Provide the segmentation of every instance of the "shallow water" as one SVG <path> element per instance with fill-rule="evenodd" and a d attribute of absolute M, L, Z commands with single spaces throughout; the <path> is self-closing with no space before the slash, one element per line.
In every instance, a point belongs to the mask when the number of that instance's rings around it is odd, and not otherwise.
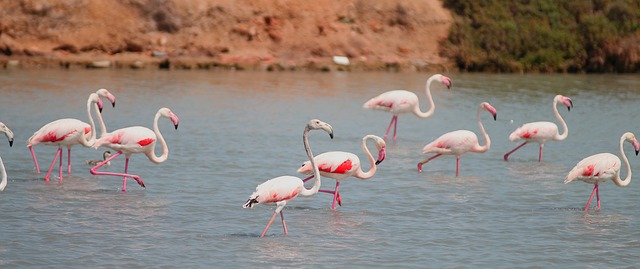
<path fill-rule="evenodd" d="M 384 135 L 391 114 L 362 109 L 362 103 L 381 92 L 394 89 L 407 89 L 417 93 L 425 110 L 424 85 L 429 73 L 258 73 L 246 72 L 91 70 L 1 70 L 0 75 L 0 119 L 14 131 L 16 140 L 12 149 L 0 138 L 0 151 L 9 175 L 9 185 L 0 195 L 0 267 L 66 268 L 111 267 L 143 268 L 250 267 L 341 268 L 365 267 L 464 268 L 631 268 L 640 260 L 640 197 L 636 180 L 625 189 L 608 182 L 601 186 L 602 211 L 581 211 L 593 186 L 579 182 L 562 184 L 567 172 L 582 158 L 600 152 L 618 153 L 618 140 L 625 131 L 639 132 L 640 77 L 615 75 L 517 75 L 451 74 L 453 89 L 433 89 L 437 110 L 429 120 L 406 114 L 399 117 L 397 142 L 388 141 L 387 159 L 379 165 L 377 174 L 369 181 L 345 180 L 340 188 L 344 206 L 330 211 L 331 196 L 323 193 L 308 198 L 298 197 L 284 209 L 290 235 L 285 236 L 277 218 L 264 239 L 258 238 L 275 207 L 262 205 L 250 210 L 241 206 L 259 183 L 280 175 L 296 175 L 296 169 L 307 158 L 300 139 L 305 123 L 315 117 L 333 125 L 336 137 L 331 141 L 325 133 L 311 132 L 310 143 L 315 154 L 336 149 L 355 153 L 365 160 L 359 141 L 366 134 Z M 86 121 L 85 105 L 88 94 L 103 86 L 117 97 L 117 107 L 106 106 L 103 115 L 109 130 L 134 125 L 151 127 L 154 114 L 162 106 L 170 107 L 181 119 L 177 132 L 166 119 L 159 124 L 171 151 L 167 162 L 155 165 L 142 156 L 132 156 L 129 172 L 141 175 L 147 187 L 143 189 L 130 179 L 127 193 L 121 193 L 122 179 L 91 175 L 83 160 L 100 158 L 103 151 L 78 147 L 72 149 L 73 174 L 45 184 L 42 174 L 36 174 L 24 141 L 38 128 L 55 119 L 71 117 Z M 425 165 L 421 174 L 416 173 L 416 163 L 424 159 L 422 147 L 445 132 L 465 128 L 477 133 L 476 110 L 481 101 L 489 101 L 498 111 L 498 121 L 483 113 L 483 123 L 493 142 L 488 153 L 463 155 L 460 176 L 455 178 L 455 157 L 444 156 Z M 530 144 L 513 154 L 508 163 L 501 156 L 518 144 L 507 140 L 509 133 L 526 121 L 555 121 L 550 106 L 555 93 L 571 97 L 575 106 L 570 112 L 558 106 L 571 131 L 566 141 L 546 143 L 542 163 L 537 163 L 538 146 Z M 46 171 L 56 148 L 43 146 L 36 148 L 41 168 Z M 637 175 L 639 160 L 627 145 L 626 152 Z M 106 171 L 123 171 L 124 161 L 118 157 Z M 334 187 L 333 179 L 323 179 L 323 190 Z"/>

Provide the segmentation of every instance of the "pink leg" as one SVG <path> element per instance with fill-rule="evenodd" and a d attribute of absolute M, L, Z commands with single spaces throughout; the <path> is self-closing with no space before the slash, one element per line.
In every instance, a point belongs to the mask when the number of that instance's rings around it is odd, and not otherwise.
<path fill-rule="evenodd" d="M 542 159 L 542 155 L 543 149 L 544 144 L 540 144 L 539 151 L 539 157 L 538 162 L 540 163 Z"/>
<path fill-rule="evenodd" d="M 71 148 L 68 148 L 68 164 L 67 171 L 70 176 L 72 172 L 71 165 Z"/>
<path fill-rule="evenodd" d="M 38 163 L 35 152 L 34 153 L 33 146 L 30 146 L 29 149 L 31 153 L 33 161 L 34 161 L 36 171 L 39 175 L 40 171 Z"/>
<path fill-rule="evenodd" d="M 596 185 L 596 192 L 597 204 L 597 208 L 595 209 L 600 210 L 601 206 L 599 195 L 599 187 L 600 186 Z"/>
<path fill-rule="evenodd" d="M 456 177 L 460 176 L 459 175 L 460 159 L 460 157 L 456 157 Z"/>
<path fill-rule="evenodd" d="M 128 168 L 129 160 L 127 157 L 125 161 L 125 166 L 124 173 L 127 174 L 128 174 Z M 126 181 L 127 177 L 125 175 L 123 178 L 123 187 L 122 191 L 125 192 L 126 190 Z"/>
<path fill-rule="evenodd" d="M 116 157 L 122 154 L 121 150 L 104 161 L 100 163 L 94 167 L 90 169 L 90 173 L 94 175 L 105 175 L 116 176 L 129 177 L 137 181 L 140 186 L 145 187 L 144 183 L 138 175 L 134 175 L 125 173 L 103 172 L 100 172 L 96 170 L 98 169 Z"/>
<path fill-rule="evenodd" d="M 397 121 L 397 117 L 398 116 L 394 115 L 391 120 L 386 132 L 385 137 L 384 135 L 384 140 L 388 139 L 387 138 L 392 125 Z"/>
<path fill-rule="evenodd" d="M 508 161 L 508 158 L 510 154 L 511 154 L 522 147 L 528 143 L 528 142 L 525 141 L 525 142 L 515 148 L 509 152 L 504 155 L 504 160 L 507 161 Z"/>
<path fill-rule="evenodd" d="M 288 229 L 287 231 L 286 223 L 284 218 L 283 211 L 280 212 L 282 224 L 283 226 L 285 236 L 286 235 L 288 234 Z"/>
<path fill-rule="evenodd" d="M 63 170 L 62 171 L 63 161 L 63 153 L 62 148 L 59 148 L 60 153 L 59 170 L 59 181 L 62 182 L 63 178 L 62 176 Z"/>
<path fill-rule="evenodd" d="M 423 164 L 424 164 L 442 155 L 443 154 L 437 154 L 429 158 L 424 161 L 420 162 L 417 165 L 419 174 L 420 173 L 422 172 L 422 168 Z"/>
<path fill-rule="evenodd" d="M 598 184 L 596 184 L 595 183 L 594 188 L 586 205 L 584 209 L 584 211 L 587 211 L 589 207 L 593 197 L 596 192 L 596 191 L 598 188 Z"/>
<path fill-rule="evenodd" d="M 263 231 L 260 237 L 264 237 L 264 236 L 268 230 L 270 226 L 274 220 L 276 216 L 278 213 L 279 212 L 274 212 L 274 213 L 270 219 L 267 225 Z"/>
<path fill-rule="evenodd" d="M 338 196 L 338 190 L 340 182 L 338 181 L 336 181 L 336 184 L 334 194 L 334 198 L 333 200 L 331 209 L 334 210 L 336 209 L 336 204 Z"/>
<path fill-rule="evenodd" d="M 51 173 L 53 169 L 54 164 L 55 164 L 57 159 L 60 154 L 61 156 L 61 148 L 57 148 L 59 149 L 57 150 L 53 160 L 45 177 L 45 182 L 48 182 L 50 178 Z"/>
<path fill-rule="evenodd" d="M 303 178 L 303 182 L 307 182 L 308 181 L 314 177 L 314 175 L 312 175 L 308 177 L 304 179 Z"/>
<path fill-rule="evenodd" d="M 394 136 L 393 138 L 395 142 L 397 138 L 397 126 L 398 116 L 396 115 L 397 116 L 393 116 L 395 117 L 394 128 Z"/>

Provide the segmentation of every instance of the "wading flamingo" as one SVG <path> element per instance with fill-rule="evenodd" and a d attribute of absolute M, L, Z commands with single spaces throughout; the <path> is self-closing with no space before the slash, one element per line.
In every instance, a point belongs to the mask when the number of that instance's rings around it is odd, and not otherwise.
<path fill-rule="evenodd" d="M 12 147 L 13 142 L 14 138 L 14 134 L 13 133 L 4 123 L 0 122 L 0 132 L 4 133 L 7 138 L 9 142 L 9 146 Z M 0 191 L 4 190 L 7 184 L 7 176 L 4 164 L 3 163 L 1 156 L 0 158 L 0 172 L 2 179 L 1 177 L 0 187 Z"/>
<path fill-rule="evenodd" d="M 417 164 L 418 172 L 422 172 L 422 165 L 442 155 L 456 155 L 456 176 L 459 176 L 460 160 L 461 155 L 468 152 L 484 153 L 490 149 L 491 141 L 489 136 L 486 132 L 481 121 L 480 114 L 482 110 L 488 111 L 496 121 L 497 110 L 487 102 L 480 103 L 477 113 L 477 119 L 480 131 L 484 137 L 486 144 L 482 146 L 479 145 L 478 138 L 474 132 L 466 130 L 460 130 L 454 131 L 444 134 L 423 148 L 423 154 L 428 154 L 435 153 L 435 155 Z"/>
<path fill-rule="evenodd" d="M 561 141 L 567 138 L 568 134 L 568 128 L 565 122 L 559 113 L 557 107 L 557 103 L 561 102 L 570 110 L 573 106 L 571 98 L 560 95 L 556 95 L 553 101 L 553 110 L 556 117 L 560 123 L 563 129 L 563 133 L 559 135 L 557 124 L 550 122 L 535 122 L 527 123 L 518 128 L 509 136 L 509 140 L 513 142 L 521 140 L 521 139 L 526 141 L 504 155 L 504 160 L 508 162 L 508 157 L 514 152 L 530 142 L 535 142 L 539 143 L 539 157 L 538 162 L 541 162 L 544 143 L 551 140 L 554 141 Z"/>
<path fill-rule="evenodd" d="M 381 138 L 374 135 L 368 135 L 362 138 L 361 146 L 369 161 L 370 165 L 370 170 L 366 172 L 362 171 L 360 164 L 360 160 L 356 154 L 340 151 L 335 151 L 323 153 L 315 157 L 314 159 L 322 176 L 335 179 L 336 183 L 334 190 L 320 190 L 318 191 L 335 195 L 334 196 L 331 208 L 334 211 L 336 207 L 336 202 L 341 206 L 341 198 L 338 189 L 341 181 L 352 176 L 364 180 L 373 177 L 376 172 L 377 165 L 381 163 L 386 158 L 386 142 Z M 305 161 L 297 172 L 309 175 L 314 172 L 312 167 L 310 161 Z M 367 140 L 374 140 L 378 151 L 378 155 L 377 160 L 373 157 L 366 145 Z M 313 175 L 303 180 L 305 182 L 314 177 Z"/>
<path fill-rule="evenodd" d="M 575 180 L 580 180 L 590 184 L 594 184 L 594 188 L 586 205 L 583 211 L 587 211 L 595 193 L 597 200 L 597 209 L 600 209 L 599 184 L 611 179 L 618 187 L 625 187 L 630 184 L 632 173 L 629 162 L 623 150 L 623 143 L 626 141 L 633 145 L 637 156 L 640 150 L 640 144 L 633 133 L 627 132 L 621 136 L 619 150 L 627 170 L 627 177 L 622 181 L 620 175 L 621 161 L 616 155 L 609 153 L 599 153 L 583 159 L 570 171 L 564 182 L 566 184 Z"/>
<path fill-rule="evenodd" d="M 419 105 L 419 100 L 416 94 L 412 92 L 404 90 L 394 90 L 383 93 L 367 101 L 363 106 L 364 108 L 387 111 L 393 114 L 392 118 L 384 137 L 385 141 L 389 134 L 392 124 L 394 127 L 394 134 L 393 139 L 396 140 L 398 114 L 411 112 L 421 118 L 428 118 L 435 112 L 435 105 L 431 94 L 430 87 L 432 82 L 437 81 L 443 83 L 447 88 L 451 88 L 451 80 L 447 77 L 441 74 L 437 74 L 432 76 L 427 80 L 425 88 L 427 98 L 430 104 L 430 109 L 426 112 L 422 112 Z"/>
<path fill-rule="evenodd" d="M 40 144 L 59 147 L 55 154 L 49 169 L 45 177 L 45 181 L 49 181 L 53 167 L 58 157 L 60 158 L 59 173 L 59 180 L 62 181 L 62 164 L 63 158 L 62 147 L 66 145 L 68 153 L 68 160 L 67 172 L 71 175 L 71 147 L 79 144 L 85 147 L 90 147 L 96 140 L 95 126 L 91 111 L 92 104 L 94 104 L 98 122 L 102 129 L 102 134 L 106 133 L 106 129 L 101 114 L 103 104 L 100 97 L 107 98 L 115 107 L 115 97 L 105 89 L 101 89 L 90 95 L 87 101 L 87 115 L 89 120 L 89 124 L 76 119 L 68 118 L 56 120 L 45 125 L 33 134 L 27 141 L 27 146 L 31 153 L 37 173 L 41 173 L 33 146 Z"/>
<path fill-rule="evenodd" d="M 103 159 L 99 160 L 87 160 L 84 162 L 88 165 L 94 166 L 104 161 L 109 157 L 113 155 L 112 154 L 111 151 L 107 151 L 109 150 L 105 151 L 104 150 L 103 155 L 102 153 Z M 108 162 L 104 165 L 106 166 L 110 166 L 110 162 Z"/>
<path fill-rule="evenodd" d="M 178 117 L 168 108 L 160 108 L 155 115 L 153 126 L 153 131 L 145 127 L 140 126 L 136 126 L 118 129 L 104 135 L 93 144 L 92 148 L 96 149 L 101 146 L 109 148 L 118 152 L 90 169 L 91 174 L 96 175 L 123 176 L 123 184 L 122 191 L 126 192 L 126 181 L 127 177 L 134 179 L 141 187 L 146 187 L 139 175 L 128 174 L 128 166 L 131 155 L 135 153 L 144 153 L 150 161 L 157 164 L 166 161 L 168 157 L 169 151 L 168 147 L 158 127 L 158 120 L 162 117 L 170 119 L 177 131 L 179 121 Z M 102 172 L 96 170 L 109 162 L 124 153 L 126 156 L 124 173 Z M 156 156 L 155 151 L 156 141 L 159 141 L 162 148 L 162 153 L 160 157 Z"/>
<path fill-rule="evenodd" d="M 280 214 L 285 236 L 288 232 L 282 210 L 288 201 L 294 199 L 299 195 L 304 196 L 310 196 L 317 193 L 321 185 L 320 173 L 316 164 L 315 165 L 313 154 L 309 146 L 308 135 L 311 130 L 325 130 L 333 139 L 333 129 L 331 125 L 316 119 L 313 119 L 307 123 L 303 133 L 303 140 L 305 149 L 314 171 L 315 183 L 311 189 L 306 189 L 303 182 L 300 178 L 293 176 L 282 176 L 271 179 L 257 186 L 255 191 L 243 206 L 243 208 L 250 208 L 257 204 L 263 204 L 276 205 L 276 209 L 262 233 L 259 237 L 264 237 L 270 226 L 279 212 Z"/>

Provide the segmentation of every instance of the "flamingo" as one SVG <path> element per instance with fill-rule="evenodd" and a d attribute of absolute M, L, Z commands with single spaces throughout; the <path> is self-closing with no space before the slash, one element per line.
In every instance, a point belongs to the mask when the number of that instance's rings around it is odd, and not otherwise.
<path fill-rule="evenodd" d="M 314 158 L 317 164 L 321 175 L 325 177 L 332 178 L 336 180 L 335 190 L 319 190 L 319 192 L 329 193 L 334 195 L 333 202 L 331 207 L 332 211 L 336 209 L 336 201 L 341 206 L 341 199 L 338 190 L 341 181 L 352 176 L 364 180 L 371 178 L 376 172 L 376 167 L 386 158 L 386 142 L 381 138 L 374 135 L 367 135 L 362 138 L 361 146 L 370 163 L 370 170 L 366 172 L 362 171 L 360 164 L 360 160 L 357 155 L 348 152 L 338 151 L 327 152 L 319 155 Z M 366 145 L 367 140 L 374 140 L 378 151 L 378 155 L 377 160 L 373 157 Z M 305 161 L 297 172 L 305 174 L 312 174 L 313 172 L 310 161 Z M 313 175 L 303 180 L 305 182 L 314 177 Z"/>
<path fill-rule="evenodd" d="M 551 140 L 554 141 L 561 141 L 567 138 L 568 134 L 568 128 L 565 122 L 559 113 L 556 106 L 558 102 L 562 102 L 567 107 L 569 111 L 573 106 L 571 99 L 561 95 L 556 95 L 553 101 L 553 110 L 556 117 L 560 123 L 563 129 L 563 133 L 559 135 L 557 124 L 550 122 L 535 122 L 527 123 L 518 128 L 510 134 L 509 139 L 510 141 L 515 142 L 522 139 L 526 141 L 504 155 L 504 160 L 507 161 L 510 154 L 511 154 L 525 145 L 530 142 L 535 142 L 539 143 L 539 157 L 538 162 L 541 162 L 544 143 Z"/>
<path fill-rule="evenodd" d="M 426 145 L 423 149 L 423 154 L 435 153 L 435 155 L 417 164 L 418 172 L 422 172 L 422 165 L 442 155 L 456 155 L 456 176 L 459 176 L 460 159 L 461 155 L 468 152 L 484 153 L 490 149 L 491 141 L 489 136 L 486 132 L 481 121 L 480 114 L 482 110 L 488 111 L 496 121 L 497 110 L 487 102 L 480 103 L 477 113 L 477 119 L 480 130 L 486 141 L 486 144 L 482 146 L 479 145 L 477 136 L 474 132 L 466 130 L 460 130 L 454 131 L 444 134 L 432 142 Z"/>
<path fill-rule="evenodd" d="M 564 182 L 566 184 L 576 180 L 580 180 L 590 184 L 594 184 L 594 188 L 586 205 L 583 211 L 587 211 L 595 193 L 597 200 L 597 209 L 600 209 L 599 184 L 611 179 L 618 187 L 625 187 L 630 184 L 632 172 L 629 162 L 623 150 L 623 143 L 626 141 L 633 145 L 637 156 L 640 150 L 640 144 L 637 140 L 634 134 L 630 132 L 626 132 L 621 136 L 619 145 L 620 153 L 627 169 L 627 177 L 622 181 L 620 175 L 621 161 L 616 155 L 609 153 L 600 153 L 585 158 L 578 163 L 569 173 Z"/>
<path fill-rule="evenodd" d="M 452 84 L 449 78 L 440 74 L 435 74 L 428 79 L 426 83 L 425 89 L 428 100 L 430 104 L 430 109 L 426 112 L 422 112 L 419 105 L 419 100 L 416 94 L 412 92 L 404 90 L 394 90 L 383 93 L 365 102 L 363 106 L 364 108 L 387 111 L 393 114 L 392 118 L 384 137 L 385 141 L 389 134 L 392 124 L 394 127 L 394 134 L 393 139 L 396 140 L 398 114 L 411 112 L 421 118 L 428 118 L 435 112 L 435 105 L 430 90 L 430 86 L 432 82 L 437 81 L 442 83 L 449 89 Z"/>
<path fill-rule="evenodd" d="M 282 210 L 289 200 L 295 199 L 298 195 L 305 196 L 311 196 L 317 193 L 321 185 L 320 173 L 318 167 L 315 163 L 312 151 L 309 146 L 308 135 L 311 130 L 325 130 L 333 140 L 333 129 L 331 125 L 316 119 L 308 121 L 303 133 L 303 140 L 305 149 L 314 171 L 315 181 L 313 186 L 310 190 L 305 188 L 302 179 L 294 176 L 282 176 L 271 179 L 257 186 L 255 191 L 243 206 L 243 208 L 250 208 L 257 204 L 267 204 L 271 205 L 275 204 L 276 208 L 268 223 L 260 236 L 262 238 L 266 233 L 278 213 L 280 214 L 285 235 L 289 233 L 288 232 Z"/>
<path fill-rule="evenodd" d="M 150 161 L 157 164 L 166 161 L 168 157 L 169 151 L 167 144 L 159 130 L 158 125 L 159 117 L 169 118 L 177 131 L 179 121 L 178 117 L 168 108 L 163 107 L 159 109 L 155 115 L 153 126 L 153 131 L 145 127 L 137 126 L 122 128 L 106 134 L 96 141 L 91 148 L 96 148 L 103 146 L 118 152 L 90 169 L 91 174 L 96 175 L 103 175 L 120 176 L 124 177 L 122 191 L 126 192 L 126 179 L 129 177 L 137 181 L 140 186 L 146 187 L 139 175 L 128 174 L 128 166 L 131 155 L 135 153 L 144 153 Z M 123 153 L 126 155 L 124 173 L 102 172 L 96 171 L 98 169 Z M 160 157 L 156 156 L 155 151 L 156 141 L 159 141 L 162 148 L 162 153 Z"/>
<path fill-rule="evenodd" d="M 109 150 L 105 151 L 104 150 L 103 155 L 102 153 L 103 159 L 101 160 L 87 160 L 84 162 L 88 165 L 94 166 L 102 162 L 112 155 L 111 151 L 107 151 Z M 106 167 L 110 166 L 110 162 L 108 162 L 104 165 L 108 166 Z"/>
<path fill-rule="evenodd" d="M 89 148 L 96 140 L 95 126 L 91 111 L 92 103 L 97 113 L 97 119 L 99 124 L 102 129 L 102 133 L 107 132 L 101 114 L 103 105 L 100 97 L 107 98 L 115 107 L 115 98 L 107 89 L 100 89 L 90 95 L 87 101 L 87 115 L 89 119 L 89 124 L 76 119 L 68 118 L 56 120 L 45 125 L 33 134 L 27 141 L 27 146 L 31 153 L 37 173 L 41 173 L 33 146 L 38 144 L 58 146 L 58 148 L 45 178 L 45 181 L 49 181 L 52 170 L 55 163 L 59 156 L 60 160 L 59 171 L 59 180 L 62 181 L 62 160 L 63 158 L 62 147 L 66 145 L 68 153 L 68 160 L 67 173 L 71 175 L 71 147 L 78 144 Z"/>
<path fill-rule="evenodd" d="M 4 133 L 7 138 L 9 142 L 9 146 L 12 147 L 14 138 L 14 134 L 13 133 L 4 123 L 0 122 L 0 132 Z M 0 158 L 0 172 L 2 179 L 1 177 L 0 187 L 0 191 L 4 190 L 7 184 L 7 176 L 4 164 L 3 163 L 1 156 Z"/>

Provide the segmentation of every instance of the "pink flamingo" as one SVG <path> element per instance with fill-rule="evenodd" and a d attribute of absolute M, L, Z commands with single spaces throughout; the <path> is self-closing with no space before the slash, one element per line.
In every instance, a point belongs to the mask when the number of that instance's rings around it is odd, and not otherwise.
<path fill-rule="evenodd" d="M 461 155 L 468 152 L 484 153 L 490 149 L 491 141 L 489 136 L 486 132 L 481 121 L 480 114 L 482 110 L 485 110 L 492 114 L 495 121 L 497 113 L 495 108 L 486 102 L 480 104 L 477 113 L 477 119 L 480 130 L 486 140 L 486 144 L 482 146 L 479 145 L 477 136 L 474 132 L 466 130 L 460 130 L 454 131 L 444 134 L 423 148 L 423 154 L 435 153 L 435 155 L 417 164 L 418 172 L 422 172 L 422 165 L 442 155 L 456 155 L 456 176 L 459 176 L 460 159 Z"/>
<path fill-rule="evenodd" d="M 386 158 L 386 142 L 381 138 L 374 135 L 367 135 L 362 138 L 361 146 L 370 163 L 370 170 L 366 172 L 362 171 L 360 164 L 360 160 L 357 155 L 348 152 L 338 151 L 327 152 L 319 155 L 314 158 L 317 164 L 321 175 L 325 177 L 332 178 L 336 180 L 335 190 L 319 190 L 319 192 L 329 193 L 334 195 L 333 202 L 331 207 L 332 211 L 336 209 L 336 202 L 341 206 L 341 198 L 338 189 L 341 181 L 352 176 L 364 180 L 371 178 L 376 172 L 376 167 Z M 375 141 L 378 152 L 378 156 L 375 160 L 365 143 L 370 139 Z M 297 172 L 305 174 L 312 174 L 313 172 L 310 161 L 305 161 Z M 305 182 L 314 177 L 313 175 L 303 180 Z"/>
<path fill-rule="evenodd" d="M 317 193 L 321 185 L 320 173 L 316 164 L 315 165 L 313 154 L 309 146 L 308 135 L 311 130 L 325 130 L 333 139 L 333 128 L 328 124 L 317 119 L 313 119 L 307 123 L 303 133 L 303 140 L 305 149 L 314 171 L 314 175 L 316 179 L 311 189 L 306 189 L 303 182 L 300 178 L 293 176 L 282 176 L 271 179 L 257 186 L 255 191 L 243 206 L 243 208 L 250 208 L 257 204 L 263 204 L 276 205 L 275 211 L 262 233 L 260 237 L 264 237 L 270 226 L 279 212 L 280 214 L 285 235 L 289 233 L 288 232 L 282 210 L 288 201 L 294 199 L 299 195 L 304 196 L 310 196 Z"/>
<path fill-rule="evenodd" d="M 90 169 L 91 174 L 96 175 L 123 176 L 123 184 L 122 191 L 126 192 L 126 179 L 129 177 L 137 181 L 140 186 L 146 187 L 139 175 L 128 174 L 128 166 L 131 155 L 135 153 L 144 153 L 150 161 L 157 164 L 166 161 L 168 157 L 169 151 L 167 144 L 159 130 L 158 125 L 158 120 L 162 117 L 170 119 L 177 131 L 179 121 L 178 117 L 168 108 L 160 108 L 155 115 L 153 126 L 153 131 L 145 127 L 140 126 L 136 126 L 118 129 L 104 135 L 93 144 L 92 148 L 97 148 L 103 146 L 118 152 L 97 165 Z M 96 171 L 98 169 L 123 153 L 126 155 L 124 173 L 102 172 Z M 159 141 L 162 148 L 162 153 L 160 157 L 156 156 L 155 151 L 156 141 Z"/>
<path fill-rule="evenodd" d="M 427 80 L 425 88 L 427 98 L 430 104 L 430 109 L 426 112 L 422 112 L 419 105 L 419 100 L 416 94 L 412 92 L 404 90 L 394 90 L 383 93 L 367 101 L 363 106 L 364 108 L 387 111 L 393 113 L 393 116 L 384 137 L 386 141 L 392 125 L 394 125 L 394 142 L 396 138 L 398 114 L 411 112 L 421 118 L 428 118 L 435 112 L 435 105 L 430 90 L 431 82 L 438 81 L 444 84 L 447 88 L 451 88 L 451 81 L 448 77 L 438 74 L 432 76 Z"/>
<path fill-rule="evenodd" d="M 504 160 L 507 161 L 510 154 L 511 154 L 525 145 L 529 142 L 535 142 L 539 143 L 539 157 L 538 162 L 541 162 L 544 143 L 551 140 L 556 141 L 561 141 L 567 138 L 568 134 L 568 128 L 565 122 L 559 113 L 556 106 L 558 102 L 562 102 L 570 110 L 573 106 L 571 98 L 560 95 L 556 95 L 553 101 L 553 110 L 556 117 L 560 123 L 563 129 L 563 133 L 559 135 L 557 124 L 550 122 L 535 122 L 527 123 L 516 129 L 509 137 L 510 141 L 515 142 L 522 139 L 526 141 L 504 155 Z"/>
<path fill-rule="evenodd" d="M 632 173 L 629 162 L 623 150 L 623 143 L 626 141 L 633 145 L 637 156 L 640 150 L 640 144 L 633 133 L 625 132 L 620 139 L 620 153 L 627 169 L 627 177 L 622 181 L 620 175 L 621 161 L 616 155 L 609 153 L 601 153 L 590 156 L 580 161 L 569 173 L 564 182 L 566 184 L 575 180 L 580 180 L 590 184 L 594 184 L 594 188 L 586 205 L 583 211 L 587 211 L 595 193 L 597 200 L 597 209 L 600 209 L 599 184 L 611 179 L 618 187 L 625 187 L 630 184 Z"/>
<path fill-rule="evenodd" d="M 0 187 L 0 191 L 4 190 L 7 184 L 7 176 L 4 164 L 3 163 L 1 156 L 0 159 L 0 170 L 1 178 Z M 0 132 L 4 133 L 7 138 L 9 142 L 10 147 L 12 147 L 13 142 L 14 138 L 14 134 L 13 133 L 4 123 L 0 122 Z"/>
<path fill-rule="evenodd" d="M 52 170 L 55 163 L 59 156 L 60 160 L 59 171 L 59 180 L 62 181 L 62 164 L 63 158 L 62 147 L 66 145 L 68 153 L 68 161 L 67 172 L 71 175 L 71 147 L 78 144 L 88 148 L 95 142 L 96 138 L 95 126 L 91 111 L 92 103 L 97 113 L 97 119 L 102 129 L 102 133 L 106 133 L 106 129 L 100 112 L 102 111 L 102 102 L 99 97 L 107 98 L 115 107 L 115 98 L 107 89 L 101 89 L 90 95 L 87 101 L 87 114 L 90 124 L 88 124 L 79 120 L 70 118 L 60 119 L 46 124 L 33 134 L 27 141 L 27 146 L 31 153 L 37 173 L 41 173 L 33 146 L 40 144 L 54 146 L 58 146 L 56 153 L 45 177 L 45 181 L 49 181 Z"/>

